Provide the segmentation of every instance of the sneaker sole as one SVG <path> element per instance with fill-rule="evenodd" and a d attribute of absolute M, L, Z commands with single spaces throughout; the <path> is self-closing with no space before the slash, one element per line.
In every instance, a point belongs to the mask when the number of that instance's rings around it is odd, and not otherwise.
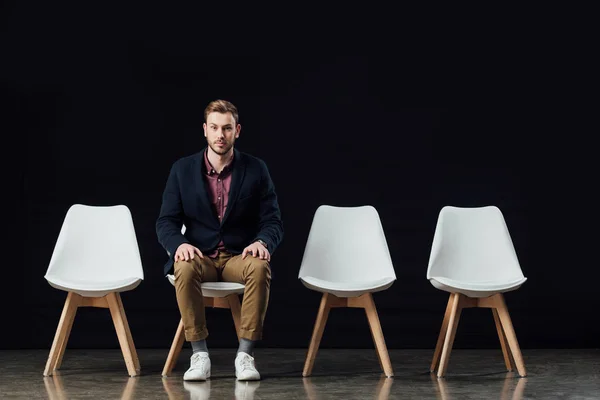
<path fill-rule="evenodd" d="M 209 379 L 210 379 L 210 374 L 205 378 L 187 378 L 187 380 L 184 376 L 183 380 L 186 381 L 205 381 Z"/>

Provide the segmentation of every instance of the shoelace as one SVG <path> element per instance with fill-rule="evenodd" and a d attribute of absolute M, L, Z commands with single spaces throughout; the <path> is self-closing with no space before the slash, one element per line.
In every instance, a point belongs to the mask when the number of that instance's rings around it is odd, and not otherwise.
<path fill-rule="evenodd" d="M 249 356 L 243 356 L 240 362 L 240 366 L 242 367 L 242 370 L 249 369 L 253 369 L 254 367 L 252 361 L 254 360 Z"/>
<path fill-rule="evenodd" d="M 207 357 L 201 357 L 200 353 L 196 353 L 192 355 L 192 364 L 194 369 L 197 368 L 204 369 Z"/>

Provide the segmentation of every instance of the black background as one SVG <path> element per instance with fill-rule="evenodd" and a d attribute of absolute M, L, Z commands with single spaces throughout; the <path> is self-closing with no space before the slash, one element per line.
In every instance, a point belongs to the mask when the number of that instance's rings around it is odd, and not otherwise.
<path fill-rule="evenodd" d="M 596 207 L 591 195 L 597 182 L 594 161 L 580 135 L 594 133 L 583 121 L 596 110 L 540 104 L 518 93 L 467 97 L 459 89 L 443 103 L 459 105 L 451 108 L 409 108 L 405 106 L 438 103 L 430 93 L 437 82 L 451 78 L 452 61 L 427 66 L 416 74 L 418 59 L 403 53 L 401 61 L 391 61 L 389 43 L 379 40 L 366 51 L 362 40 L 339 43 L 333 33 L 318 51 L 302 40 L 273 39 L 277 32 L 267 30 L 271 39 L 245 43 L 246 30 L 230 31 L 228 20 L 212 20 L 211 25 L 238 36 L 232 41 L 218 30 L 202 32 L 210 16 L 181 9 L 147 5 L 113 7 L 83 3 L 65 5 L 22 3 L 6 5 L 2 14 L 2 93 L 6 101 L 1 125 L 9 176 L 17 180 L 18 195 L 7 182 L 3 198 L 7 200 L 5 237 L 3 293 L 7 325 L 0 330 L 2 348 L 50 348 L 66 294 L 49 286 L 43 277 L 67 209 L 74 203 L 101 205 L 126 204 L 132 211 L 146 278 L 136 290 L 121 294 L 137 348 L 169 347 L 179 320 L 173 288 L 161 274 L 166 255 L 157 241 L 154 227 L 169 167 L 178 158 L 196 152 L 206 144 L 202 132 L 203 110 L 209 101 L 219 98 L 230 100 L 239 108 L 242 131 L 236 147 L 266 160 L 275 184 L 284 220 L 285 236 L 271 263 L 275 272 L 262 347 L 308 347 L 321 294 L 306 289 L 296 278 L 313 214 L 319 205 L 374 205 L 380 214 L 398 279 L 389 290 L 374 295 L 388 348 L 434 348 L 448 295 L 436 289 L 424 278 L 438 211 L 445 205 L 468 206 L 496 205 L 503 210 L 527 283 L 505 296 L 521 347 L 599 347 L 597 283 L 600 278 L 598 258 L 594 256 Z M 334 309 L 330 315 L 321 347 L 372 347 L 372 342 L 364 312 L 357 309 Z M 79 309 L 68 346 L 90 348 L 119 347 L 107 309 Z M 490 310 L 471 309 L 463 312 L 454 347 L 499 347 Z M 236 347 L 232 321 L 228 310 L 207 310 L 210 347 Z M 490 88 L 495 77 L 484 74 L 470 85 Z M 402 67 L 413 62 L 413 73 Z M 335 52 L 326 47 L 336 41 Z"/>

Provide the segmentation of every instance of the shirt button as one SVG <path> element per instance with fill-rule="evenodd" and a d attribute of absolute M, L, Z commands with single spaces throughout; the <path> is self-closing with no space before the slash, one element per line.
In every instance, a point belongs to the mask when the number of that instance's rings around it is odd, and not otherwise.
<path fill-rule="evenodd" d="M 218 197 L 218 200 L 220 200 L 220 197 Z"/>

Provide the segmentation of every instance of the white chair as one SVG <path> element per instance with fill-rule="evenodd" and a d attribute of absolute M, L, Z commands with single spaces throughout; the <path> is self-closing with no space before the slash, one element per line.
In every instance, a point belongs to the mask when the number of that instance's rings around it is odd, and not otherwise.
<path fill-rule="evenodd" d="M 520 376 L 527 376 L 521 353 L 512 323 L 504 300 L 503 293 L 518 289 L 526 280 L 522 272 L 508 229 L 501 211 L 495 206 L 473 207 L 464 207 L 445 206 L 440 211 L 435 231 L 428 265 L 427 278 L 435 288 L 448 292 L 450 295 L 430 370 L 434 373 L 439 361 L 438 377 L 443 377 L 446 371 L 462 308 L 478 307 L 491 308 L 504 357 L 506 367 L 510 372 L 515 365 Z"/>
<path fill-rule="evenodd" d="M 90 307 L 109 308 L 129 375 L 136 376 L 140 374 L 140 365 L 119 292 L 134 290 L 144 278 L 143 269 L 131 213 L 125 205 L 105 206 L 94 206 L 75 204 L 67 212 L 54 249 L 45 278 L 52 287 L 68 292 L 66 300 L 43 375 L 49 376 L 60 367 L 72 326 L 78 307 Z"/>
<path fill-rule="evenodd" d="M 237 336 L 239 341 L 241 307 L 239 299 L 239 295 L 244 293 L 245 285 L 232 282 L 202 282 L 201 286 L 203 297 L 205 307 L 231 309 Z M 185 334 L 183 322 L 181 318 L 162 372 L 162 376 L 166 377 L 170 375 L 176 364 L 185 340 Z M 167 277 L 170 283 L 175 286 L 175 276 L 170 273 Z M 184 234 L 186 229 L 185 225 L 182 225 L 182 234 Z"/>
<path fill-rule="evenodd" d="M 322 205 L 315 212 L 306 245 L 298 277 L 307 288 L 323 293 L 302 376 L 310 376 L 329 313 L 331 308 L 340 307 L 364 308 L 375 344 L 380 364 L 386 376 L 393 376 L 392 367 L 372 294 L 389 288 L 396 279 L 395 273 L 384 233 L 379 216 L 375 208 L 371 206 L 341 207 Z"/>

